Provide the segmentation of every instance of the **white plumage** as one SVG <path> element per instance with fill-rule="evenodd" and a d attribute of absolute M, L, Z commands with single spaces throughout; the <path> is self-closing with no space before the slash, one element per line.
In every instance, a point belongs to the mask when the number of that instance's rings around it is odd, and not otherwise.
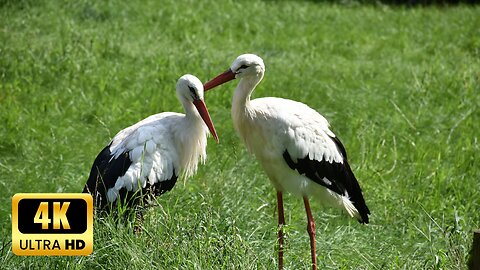
<path fill-rule="evenodd" d="M 191 75 L 184 75 L 177 82 L 177 95 L 185 110 L 186 114 L 166 112 L 153 115 L 133 125 L 122 130 L 116 134 L 109 145 L 99 154 L 92 167 L 89 179 L 83 192 L 89 192 L 95 196 L 96 207 L 104 207 L 107 202 L 112 203 L 117 201 L 118 197 L 129 200 L 137 190 L 148 191 L 158 195 L 170 190 L 175 183 L 180 173 L 187 178 L 196 172 L 198 163 L 206 161 L 206 153 L 207 137 L 209 130 L 217 140 L 216 133 L 203 100 L 203 86 L 197 78 Z"/>
<path fill-rule="evenodd" d="M 343 163 L 343 158 L 335 143 L 330 137 L 335 137 L 334 133 L 328 129 L 329 125 L 325 118 L 314 110 L 302 103 L 280 98 L 260 98 L 253 100 L 246 104 L 247 113 L 243 115 L 237 111 L 242 109 L 235 101 L 232 107 L 233 123 L 248 149 L 255 155 L 264 168 L 272 183 L 278 191 L 286 191 L 298 196 L 317 197 L 323 202 L 338 207 L 344 206 L 350 216 L 360 218 L 358 211 L 354 208 L 349 199 L 348 190 L 343 195 L 334 192 L 292 169 L 285 162 L 283 155 L 286 149 L 294 162 L 301 158 L 307 157 L 311 160 Z M 321 178 L 327 185 L 332 182 L 326 178 Z"/>
<path fill-rule="evenodd" d="M 134 128 L 126 132 L 123 129 L 118 135 L 113 138 L 110 148 L 112 155 L 112 159 L 124 153 L 129 153 L 129 158 L 132 162 L 125 174 L 117 179 L 114 187 L 108 189 L 107 193 L 109 202 L 114 202 L 121 189 L 125 187 L 127 191 L 135 191 L 139 188 L 145 188 L 147 184 L 152 185 L 156 183 L 172 179 L 174 172 L 177 177 L 182 167 L 186 177 L 190 176 L 196 171 L 198 162 L 206 159 L 206 137 L 209 131 L 204 124 L 193 119 L 187 120 L 186 115 L 171 113 L 161 113 L 148 118 L 149 121 L 142 121 L 143 123 L 137 123 Z M 173 136 L 173 131 L 180 128 L 191 136 L 186 142 L 181 142 Z M 190 147 L 183 147 L 188 143 L 190 139 L 196 140 L 198 143 L 191 144 Z M 188 156 L 193 156 L 196 162 L 188 162 Z"/>
<path fill-rule="evenodd" d="M 314 225 L 310 210 L 308 197 L 316 197 L 322 202 L 344 209 L 352 217 L 356 218 L 363 223 L 368 223 L 369 210 L 365 203 L 360 187 L 348 164 L 345 150 L 340 141 L 330 129 L 328 121 L 320 114 L 303 103 L 280 98 L 266 98 L 250 99 L 251 94 L 263 77 L 265 69 L 263 61 L 260 57 L 250 54 L 245 54 L 238 57 L 231 65 L 230 69 L 204 84 L 205 91 L 236 78 L 240 79 L 232 99 L 232 119 L 236 130 L 250 152 L 254 154 L 261 164 L 277 191 L 280 230 L 279 235 L 279 267 L 283 267 L 283 233 L 280 228 L 284 225 L 282 192 L 286 191 L 303 197 L 308 217 L 308 230 L 311 238 L 312 252 L 312 265 L 316 268 Z"/>

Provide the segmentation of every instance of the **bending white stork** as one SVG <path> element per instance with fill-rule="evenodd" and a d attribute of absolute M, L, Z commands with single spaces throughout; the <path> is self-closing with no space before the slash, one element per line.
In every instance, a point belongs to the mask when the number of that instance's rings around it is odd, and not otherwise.
<path fill-rule="evenodd" d="M 269 97 L 251 100 L 250 96 L 264 76 L 265 67 L 262 59 L 256 55 L 246 54 L 239 56 L 227 71 L 219 75 L 204 85 L 205 91 L 236 78 L 241 79 L 233 95 L 232 108 L 232 116 L 235 129 L 245 144 L 249 151 L 253 153 L 260 162 L 277 191 L 277 199 L 279 214 L 278 220 L 279 224 L 278 238 L 279 244 L 279 268 L 283 269 L 283 225 L 285 225 L 282 192 L 287 191 L 303 198 L 308 220 L 307 228 L 310 238 L 312 266 L 316 270 L 315 226 L 309 203 L 309 197 L 314 197 L 325 203 L 344 209 L 352 217 L 357 218 L 360 223 L 368 223 L 368 216 L 370 212 L 364 200 L 361 189 L 347 161 L 347 155 L 344 147 L 340 141 L 329 128 L 329 124 L 323 116 L 303 103 L 285 99 Z"/>
<path fill-rule="evenodd" d="M 207 109 L 203 100 L 204 96 L 203 86 L 200 80 L 192 75 L 184 75 L 178 81 L 176 87 L 176 93 L 185 110 L 185 114 L 166 112 L 153 115 L 117 133 L 108 146 L 101 151 L 93 163 L 89 178 L 82 192 L 92 194 L 94 198 L 94 204 L 99 209 L 104 209 L 109 205 L 119 201 L 130 206 L 136 206 L 141 199 L 145 202 L 149 201 L 151 195 L 160 195 L 172 189 L 176 182 L 181 171 L 187 178 L 196 172 L 198 163 L 205 161 L 208 129 L 218 143 L 218 138 Z M 142 218 L 141 211 L 136 214 Z"/>

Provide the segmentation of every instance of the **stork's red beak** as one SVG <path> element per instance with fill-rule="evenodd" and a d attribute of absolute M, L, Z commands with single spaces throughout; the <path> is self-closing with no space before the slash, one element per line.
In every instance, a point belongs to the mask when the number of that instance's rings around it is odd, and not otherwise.
<path fill-rule="evenodd" d="M 230 69 L 228 69 L 228 70 L 217 76 L 211 80 L 204 84 L 204 91 L 206 91 L 222 84 L 232 80 L 235 79 L 235 73 Z"/>
<path fill-rule="evenodd" d="M 207 126 L 210 132 L 216 141 L 218 144 L 219 142 L 219 141 L 215 128 L 213 124 L 207 108 L 203 100 L 199 99 L 193 101 L 193 103 L 200 115 L 203 120 Z"/>

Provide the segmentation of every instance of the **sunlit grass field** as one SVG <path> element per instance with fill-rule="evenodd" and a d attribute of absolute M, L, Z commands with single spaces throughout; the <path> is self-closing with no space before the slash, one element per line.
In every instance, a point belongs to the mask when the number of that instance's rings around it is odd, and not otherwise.
<path fill-rule="evenodd" d="M 338 4 L 319 1 L 60 1 L 0 1 L 0 241 L 0 269 L 276 269 L 276 228 L 275 191 L 255 159 L 247 153 L 234 131 L 229 114 L 234 82 L 207 93 L 206 101 L 220 137 L 220 145 L 209 139 L 208 160 L 193 178 L 179 181 L 173 190 L 159 198 L 160 205 L 147 213 L 144 233 L 136 236 L 130 227 L 115 223 L 112 219 L 95 220 L 94 253 L 87 257 L 17 257 L 11 253 L 11 197 L 18 192 L 81 192 L 94 158 L 118 131 L 151 114 L 183 110 L 175 95 L 175 81 L 185 73 L 194 74 L 204 81 L 225 70 L 238 54 L 250 52 L 260 55 L 266 63 L 266 77 L 253 96 L 277 96 L 304 102 L 324 115 L 345 145 L 372 214 L 370 225 L 362 225 L 334 209 L 324 208 L 313 200 L 312 204 L 317 226 L 317 253 L 320 269 L 463 269 L 467 262 L 474 229 L 480 227 L 480 6 L 438 6 L 414 7 L 359 4 L 348 1 Z M 287 242 L 285 261 L 286 269 L 308 269 L 310 265 L 309 243 L 302 200 L 292 196 L 285 196 Z"/>

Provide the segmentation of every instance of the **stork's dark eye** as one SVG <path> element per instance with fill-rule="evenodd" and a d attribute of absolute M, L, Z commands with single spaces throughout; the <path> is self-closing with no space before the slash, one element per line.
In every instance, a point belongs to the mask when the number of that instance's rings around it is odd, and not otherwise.
<path fill-rule="evenodd" d="M 242 67 L 241 65 L 239 69 L 245 69 L 249 67 L 248 65 L 242 65 Z"/>
<path fill-rule="evenodd" d="M 191 95 L 194 100 L 199 99 L 199 97 L 196 91 L 195 92 L 195 88 L 189 85 L 188 87 L 191 93 Z"/>

